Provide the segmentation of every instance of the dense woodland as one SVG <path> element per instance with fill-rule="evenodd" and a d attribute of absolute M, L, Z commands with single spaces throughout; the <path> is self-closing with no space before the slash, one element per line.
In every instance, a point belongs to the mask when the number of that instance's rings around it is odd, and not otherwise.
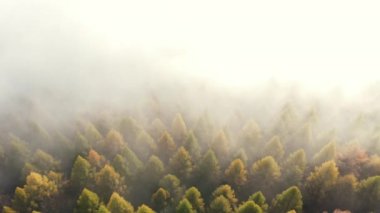
<path fill-rule="evenodd" d="M 131 212 L 145 213 L 154 212 L 243 213 L 330 212 L 344 210 L 355 212 L 380 212 L 380 127 L 376 123 L 376 118 L 370 114 L 346 113 L 338 127 L 329 118 L 333 115 L 314 106 L 307 106 L 300 109 L 297 104 L 286 103 L 271 111 L 272 117 L 265 122 L 263 118 L 256 119 L 252 113 L 237 110 L 232 113 L 215 116 L 212 110 L 199 112 L 183 107 L 168 107 L 157 99 L 153 98 L 146 106 L 115 113 L 104 113 L 84 114 L 56 125 L 42 120 L 25 119 L 25 114 L 10 113 L 3 115 L 0 135 L 0 204 L 4 213 L 23 212 L 110 212 L 114 213 Z"/>

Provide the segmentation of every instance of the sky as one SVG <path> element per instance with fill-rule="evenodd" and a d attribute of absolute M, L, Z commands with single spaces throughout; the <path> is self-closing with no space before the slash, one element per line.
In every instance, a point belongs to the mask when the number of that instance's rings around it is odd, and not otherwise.
<path fill-rule="evenodd" d="M 2 0 L 0 4 L 0 83 L 0 94 L 8 94 L 15 90 L 23 91 L 40 87 L 52 88 L 63 90 L 70 88 L 95 88 L 99 87 L 124 89 L 125 82 L 132 86 L 143 79 L 182 78 L 195 79 L 237 91 L 260 85 L 272 80 L 289 84 L 299 85 L 302 89 L 317 92 L 327 92 L 331 89 L 339 88 L 346 94 L 355 94 L 363 88 L 380 80 L 380 1 L 323 1 L 148 1 L 94 1 Z"/>

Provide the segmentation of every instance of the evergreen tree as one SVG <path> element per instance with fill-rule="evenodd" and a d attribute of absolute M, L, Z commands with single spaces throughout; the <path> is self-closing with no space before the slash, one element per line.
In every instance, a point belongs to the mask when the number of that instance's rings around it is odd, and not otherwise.
<path fill-rule="evenodd" d="M 178 205 L 176 209 L 176 213 L 196 213 L 196 212 L 193 208 L 190 202 L 185 198 L 181 200 Z"/>
<path fill-rule="evenodd" d="M 184 147 L 180 147 L 173 157 L 171 158 L 169 163 L 170 171 L 181 179 L 187 181 L 190 176 L 193 169 L 192 161 L 190 155 Z"/>
<path fill-rule="evenodd" d="M 125 179 L 130 179 L 131 173 L 124 157 L 119 154 L 117 154 L 114 158 L 112 162 L 112 163 L 113 168 L 115 168 L 116 172 L 120 174 L 121 176 L 127 178 Z"/>
<path fill-rule="evenodd" d="M 136 213 L 155 213 L 155 211 L 149 207 L 143 204 L 137 209 Z"/>
<path fill-rule="evenodd" d="M 245 184 L 247 180 L 247 171 L 243 162 L 239 159 L 234 159 L 224 173 L 230 184 L 231 184 L 234 186 L 241 186 Z"/>
<path fill-rule="evenodd" d="M 78 156 L 75 161 L 71 171 L 71 179 L 70 177 L 71 184 L 76 190 L 80 190 L 87 184 L 90 177 L 91 167 L 91 166 L 87 160 L 78 155 Z"/>
<path fill-rule="evenodd" d="M 318 153 L 314 155 L 313 160 L 313 161 L 315 165 L 319 165 L 327 161 L 334 160 L 336 155 L 336 147 L 335 142 L 331 142 L 327 144 L 318 152 Z"/>
<path fill-rule="evenodd" d="M 252 166 L 252 176 L 250 185 L 257 190 L 262 190 L 267 194 L 273 193 L 271 189 L 277 184 L 280 177 L 281 177 L 281 173 L 280 168 L 277 163 L 272 156 L 267 156 L 255 162 Z"/>
<path fill-rule="evenodd" d="M 172 197 L 174 201 L 178 201 L 182 196 L 183 192 L 183 188 L 181 186 L 181 181 L 175 176 L 171 174 L 169 174 L 165 176 L 159 181 L 159 186 L 169 191 L 171 196 Z"/>
<path fill-rule="evenodd" d="M 105 165 L 95 176 L 96 190 L 97 188 L 98 193 L 103 200 L 108 197 L 114 192 L 118 192 L 122 193 L 126 191 L 126 187 L 123 183 L 123 180 L 121 176 L 115 171 L 113 167 L 109 165 Z"/>
<path fill-rule="evenodd" d="M 260 191 L 259 191 L 255 193 L 250 196 L 248 200 L 252 200 L 255 203 L 265 212 L 268 210 L 268 204 L 266 203 L 266 199 L 262 192 Z"/>
<path fill-rule="evenodd" d="M 152 196 L 151 201 L 152 199 L 152 203 L 155 209 L 159 211 L 159 212 L 163 210 L 169 205 L 172 203 L 170 193 L 166 190 L 162 188 L 159 188 Z"/>
<path fill-rule="evenodd" d="M 300 149 L 296 151 L 292 153 L 291 153 L 285 161 L 283 167 L 283 179 L 284 183 L 286 186 L 295 185 L 299 185 L 304 176 L 304 174 L 307 162 L 306 161 L 306 155 L 303 149 Z"/>
<path fill-rule="evenodd" d="M 107 205 L 107 208 L 113 213 L 134 213 L 134 209 L 132 205 L 117 193 L 115 191 L 111 196 Z"/>
<path fill-rule="evenodd" d="M 271 156 L 277 160 L 277 161 L 281 160 L 284 154 L 284 149 L 281 141 L 279 137 L 277 136 L 273 136 L 268 142 L 265 147 L 263 152 L 264 154 L 264 156 Z"/>
<path fill-rule="evenodd" d="M 99 198 L 96 193 L 93 192 L 85 188 L 84 188 L 77 201 L 77 205 L 74 212 L 77 213 L 96 213 L 99 206 Z"/>
<path fill-rule="evenodd" d="M 196 171 L 198 188 L 204 191 L 201 192 L 207 195 L 219 184 L 220 171 L 220 168 L 219 163 L 213 151 L 209 149 L 203 157 Z"/>
<path fill-rule="evenodd" d="M 157 146 L 152 137 L 147 132 L 143 130 L 144 131 L 140 131 L 138 135 L 135 143 L 131 143 L 133 144 L 132 148 L 141 159 L 145 160 L 152 154 L 156 152 L 157 148 Z"/>
<path fill-rule="evenodd" d="M 178 112 L 172 122 L 172 134 L 174 139 L 177 144 L 182 144 L 184 140 L 185 140 L 188 133 L 187 127 L 185 122 L 183 119 L 182 115 L 179 113 Z"/>
<path fill-rule="evenodd" d="M 224 196 L 228 201 L 234 209 L 238 201 L 235 194 L 234 190 L 229 185 L 225 184 L 220 186 L 216 189 L 215 190 L 212 195 L 213 195 L 213 198 L 216 198 L 220 196 Z"/>
<path fill-rule="evenodd" d="M 332 189 L 336 182 L 339 175 L 339 172 L 334 161 L 327 161 L 320 166 L 315 168 L 313 172 L 308 177 L 305 184 L 305 188 L 307 195 L 305 202 L 308 208 L 315 210 L 317 210 L 317 206 L 320 208 L 325 207 L 321 204 L 326 203 L 327 193 Z"/>
<path fill-rule="evenodd" d="M 236 212 L 239 213 L 262 213 L 263 211 L 255 202 L 251 201 L 248 201 L 246 202 L 239 206 L 239 207 Z"/>
<path fill-rule="evenodd" d="M 169 133 L 168 132 L 164 132 L 158 142 L 157 147 L 158 147 L 157 154 L 165 163 L 168 162 L 170 156 L 172 156 L 175 151 L 176 148 L 176 144 L 175 144 L 173 139 Z"/>
<path fill-rule="evenodd" d="M 210 203 L 210 207 L 209 212 L 212 213 L 232 213 L 233 211 L 233 209 L 231 207 L 231 205 L 227 198 L 221 195 L 216 198 Z"/>
<path fill-rule="evenodd" d="M 271 212 L 276 213 L 281 213 L 286 212 L 291 210 L 295 210 L 298 213 L 302 213 L 302 205 L 303 207 L 302 196 L 301 191 L 296 186 L 292 186 L 280 194 L 278 194 L 274 200 L 272 205 Z"/>
<path fill-rule="evenodd" d="M 380 209 L 380 176 L 373 176 L 361 181 L 358 187 L 358 194 L 357 198 L 359 198 L 360 208 L 359 207 L 360 212 L 378 212 Z"/>
<path fill-rule="evenodd" d="M 107 135 L 102 146 L 103 153 L 109 158 L 111 158 L 111 159 L 122 150 L 125 145 L 123 137 L 118 131 L 114 130 L 110 130 L 107 134 Z"/>
<path fill-rule="evenodd" d="M 121 155 L 125 158 L 128 168 L 132 175 L 134 175 L 138 173 L 143 167 L 143 163 L 141 161 L 136 155 L 129 147 L 126 146 L 122 149 L 121 154 Z"/>
<path fill-rule="evenodd" d="M 189 152 L 191 156 L 195 161 L 199 159 L 201 155 L 201 152 L 200 147 L 198 141 L 196 137 L 192 131 L 190 131 L 186 139 L 184 144 L 184 148 Z"/>
<path fill-rule="evenodd" d="M 97 212 L 98 213 L 111 213 L 104 204 L 101 204 Z"/>
<path fill-rule="evenodd" d="M 185 193 L 184 197 L 189 201 L 196 212 L 201 213 L 205 212 L 205 204 L 200 192 L 196 187 L 190 187 Z"/>
<path fill-rule="evenodd" d="M 222 129 L 214 138 L 212 142 L 211 147 L 217 157 L 222 163 L 222 166 L 228 158 L 229 154 L 229 141 L 224 131 Z"/>

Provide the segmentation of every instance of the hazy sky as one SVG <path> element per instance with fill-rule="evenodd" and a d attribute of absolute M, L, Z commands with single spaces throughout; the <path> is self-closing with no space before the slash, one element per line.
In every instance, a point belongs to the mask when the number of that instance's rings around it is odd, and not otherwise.
<path fill-rule="evenodd" d="M 0 3 L 0 54 L 1 90 L 8 91 L 22 87 L 31 88 L 42 85 L 46 86 L 71 87 L 80 86 L 85 79 L 93 79 L 93 84 L 85 84 L 86 87 L 96 87 L 100 84 L 107 85 L 123 84 L 123 79 L 146 78 L 153 79 L 157 76 L 177 76 L 201 79 L 213 84 L 226 86 L 237 89 L 245 88 L 272 79 L 287 82 L 294 82 L 314 91 L 321 91 L 338 86 L 348 93 L 354 93 L 365 85 L 380 80 L 380 1 L 372 1 L 246 1 L 97 1 L 3 0 Z"/>

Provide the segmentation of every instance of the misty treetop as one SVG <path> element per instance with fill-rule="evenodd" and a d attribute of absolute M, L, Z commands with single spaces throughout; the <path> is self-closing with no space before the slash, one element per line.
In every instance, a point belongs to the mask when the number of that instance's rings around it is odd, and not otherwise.
<path fill-rule="evenodd" d="M 31 120 L 23 120 L 16 115 L 7 117 L 9 125 L 2 125 L 0 133 L 0 204 L 4 213 L 17 212 L 74 212 L 78 213 L 93 212 L 122 213 L 126 212 L 149 213 L 157 212 L 200 213 L 259 213 L 316 212 L 345 210 L 355 212 L 380 212 L 380 128 L 373 119 L 361 117 L 353 119 L 337 129 L 334 125 L 330 126 L 325 114 L 314 109 L 298 110 L 293 104 L 286 104 L 267 122 L 256 120 L 249 113 L 239 112 L 217 117 L 212 113 L 183 110 L 175 111 L 167 109 L 155 98 L 149 107 L 121 112 L 81 116 L 73 120 L 68 120 L 59 125 L 48 125 Z"/>

